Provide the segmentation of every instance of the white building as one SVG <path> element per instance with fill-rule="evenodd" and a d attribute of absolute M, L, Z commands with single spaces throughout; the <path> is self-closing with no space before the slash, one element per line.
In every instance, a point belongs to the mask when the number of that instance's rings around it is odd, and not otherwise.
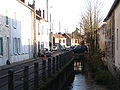
<path fill-rule="evenodd" d="M 58 44 L 63 47 L 66 47 L 66 38 L 60 34 L 55 34 L 51 35 L 53 36 L 53 46 Z M 59 46 L 59 48 L 60 48 L 60 47 Z"/>
<path fill-rule="evenodd" d="M 28 59 L 33 57 L 33 43 L 34 23 L 34 16 L 33 9 L 29 7 L 23 2 L 19 0 L 4 0 L 0 1 L 0 8 L 1 16 L 0 21 L 1 19 L 0 34 L 0 50 L 1 54 L 0 57 L 0 65 L 2 65 L 6 64 L 6 62 L 8 59 L 11 63 L 23 60 Z"/>
<path fill-rule="evenodd" d="M 37 18 L 36 21 L 36 32 L 37 46 L 37 53 L 39 49 L 48 48 L 49 50 L 49 35 L 48 22 L 47 22 L 43 19 L 38 20 Z"/>
<path fill-rule="evenodd" d="M 5 65 L 6 63 L 6 61 L 10 61 L 10 63 L 16 62 L 32 58 L 37 55 L 39 49 L 44 48 L 48 48 L 49 50 L 49 24 L 47 20 L 48 20 L 48 1 L 46 0 L 33 0 L 32 2 L 28 2 L 31 0 L 4 0 L 0 1 L 0 65 Z M 42 15 L 38 15 L 36 12 L 37 8 L 41 10 L 40 14 Z M 40 18 L 39 20 L 36 16 L 37 16 L 37 14 Z M 35 3 L 35 2 L 36 1 L 36 4 Z"/>
<path fill-rule="evenodd" d="M 41 2 L 38 2 L 38 0 L 36 2 L 36 10 L 37 8 L 36 13 L 36 33 L 37 47 L 37 53 L 39 49 L 48 48 L 49 50 L 49 23 L 47 19 L 48 19 L 48 10 L 47 12 L 48 5 L 47 0 L 41 0 Z"/>
<path fill-rule="evenodd" d="M 2 65 L 6 64 L 7 59 L 8 61 L 9 55 L 8 57 L 9 53 L 9 44 L 8 46 L 9 40 L 9 36 L 10 38 L 9 33 L 9 17 L 8 16 L 10 15 L 8 11 L 8 7 L 9 8 L 6 4 L 5 2 L 6 0 L 2 1 L 0 1 L 0 65 Z M 5 4 L 6 6 L 7 7 L 4 6 Z"/>

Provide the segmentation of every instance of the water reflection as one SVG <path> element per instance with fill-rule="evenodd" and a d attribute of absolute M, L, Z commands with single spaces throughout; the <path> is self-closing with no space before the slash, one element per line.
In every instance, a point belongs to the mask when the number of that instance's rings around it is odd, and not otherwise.
<path fill-rule="evenodd" d="M 64 90 L 107 90 L 105 87 L 97 85 L 96 84 L 90 77 L 90 75 L 88 72 L 87 77 L 85 74 L 81 73 L 82 68 L 81 63 L 77 63 L 76 65 L 75 63 L 75 70 L 74 68 L 75 72 L 77 69 L 77 71 L 73 77 L 71 77 L 71 80 L 70 80 L 68 85 L 66 86 L 65 86 Z M 77 68 L 78 66 L 78 70 Z"/>

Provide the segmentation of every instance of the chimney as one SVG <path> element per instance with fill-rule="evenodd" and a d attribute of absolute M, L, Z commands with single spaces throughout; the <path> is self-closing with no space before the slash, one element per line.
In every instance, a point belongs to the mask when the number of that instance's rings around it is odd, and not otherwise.
<path fill-rule="evenodd" d="M 25 3 L 25 0 L 20 0 L 24 3 Z"/>
<path fill-rule="evenodd" d="M 43 10 L 43 18 L 45 18 L 45 10 Z"/>
<path fill-rule="evenodd" d="M 73 31 L 72 33 L 72 39 L 73 37 Z"/>
<path fill-rule="evenodd" d="M 41 17 L 41 10 L 39 8 L 39 14 Z"/>

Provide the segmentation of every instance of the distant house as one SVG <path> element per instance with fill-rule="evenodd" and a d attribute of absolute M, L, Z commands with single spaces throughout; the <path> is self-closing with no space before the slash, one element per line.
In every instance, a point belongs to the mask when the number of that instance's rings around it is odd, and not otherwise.
<path fill-rule="evenodd" d="M 52 35 L 53 37 L 53 45 L 58 44 L 62 46 L 62 47 L 66 47 L 66 38 L 60 34 L 54 34 Z"/>
<path fill-rule="evenodd" d="M 73 31 L 72 35 L 71 33 L 64 33 L 64 37 L 66 38 L 66 45 L 69 46 L 75 46 L 79 45 L 82 40 L 83 40 L 82 36 L 80 36 L 76 35 Z"/>

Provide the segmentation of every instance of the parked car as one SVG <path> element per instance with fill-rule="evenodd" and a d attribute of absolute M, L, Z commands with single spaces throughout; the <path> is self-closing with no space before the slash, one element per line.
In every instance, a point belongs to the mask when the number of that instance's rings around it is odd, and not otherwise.
<path fill-rule="evenodd" d="M 71 49 L 74 49 L 76 47 L 74 46 L 70 46 Z"/>
<path fill-rule="evenodd" d="M 84 48 L 83 46 L 79 45 L 80 46 L 76 46 L 73 50 L 74 53 L 83 53 L 85 49 Z"/>
<path fill-rule="evenodd" d="M 64 50 L 68 51 L 73 50 L 69 47 L 71 46 L 68 46 L 64 48 L 66 49 Z"/>
<path fill-rule="evenodd" d="M 45 53 L 46 57 L 51 57 L 51 51 L 50 51 L 46 48 L 44 48 Z"/>
<path fill-rule="evenodd" d="M 57 46 L 53 46 L 53 51 L 57 51 L 58 47 Z"/>
<path fill-rule="evenodd" d="M 51 57 L 51 51 L 50 51 L 46 48 L 45 48 L 41 50 L 41 57 L 46 56 L 47 57 Z"/>

